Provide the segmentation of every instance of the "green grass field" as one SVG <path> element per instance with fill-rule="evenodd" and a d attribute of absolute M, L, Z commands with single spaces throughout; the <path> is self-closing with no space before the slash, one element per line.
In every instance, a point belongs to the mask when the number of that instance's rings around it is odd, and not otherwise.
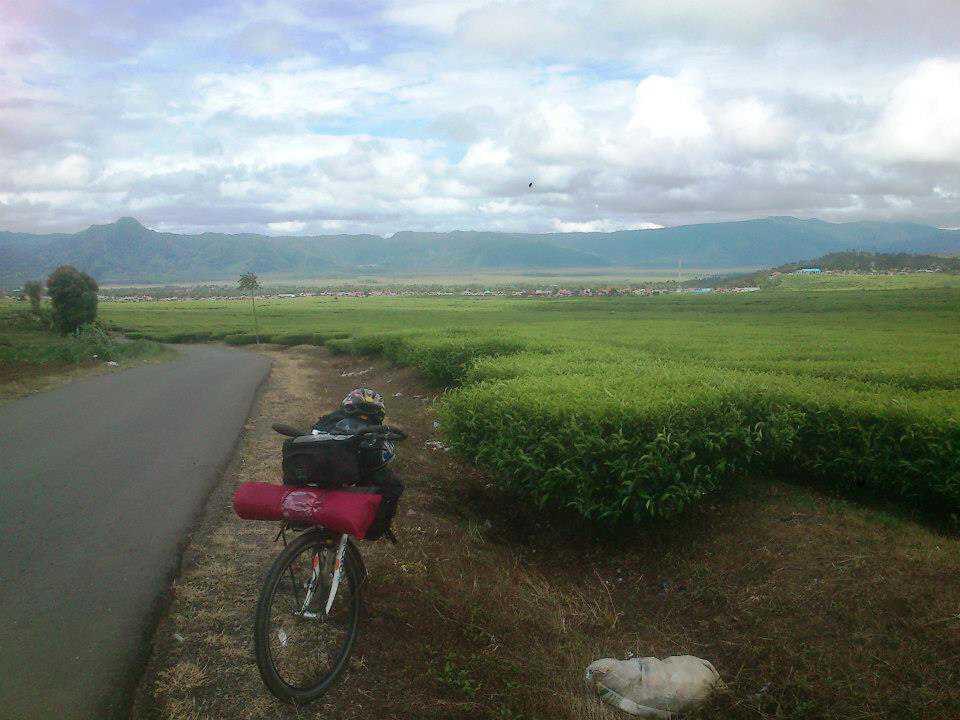
<path fill-rule="evenodd" d="M 31 314 L 28 304 L 0 300 L 0 385 L 21 381 L 25 378 L 52 374 L 63 370 L 98 365 L 106 361 L 125 362 L 165 357 L 172 354 L 168 348 L 147 340 L 122 342 L 100 331 L 88 331 L 78 336 L 62 336 L 46 327 L 46 320 Z"/>
<path fill-rule="evenodd" d="M 931 276 L 895 276 L 889 282 L 845 276 L 838 278 L 789 278 L 787 288 L 745 295 L 633 297 L 588 300 L 311 298 L 266 301 L 257 307 L 261 333 L 274 342 L 325 344 L 336 352 L 382 354 L 399 363 L 416 365 L 432 382 L 452 387 L 440 403 L 445 435 L 458 451 L 494 472 L 509 487 L 544 503 L 572 507 L 587 517 L 608 522 L 674 514 L 715 492 L 741 473 L 773 473 L 836 488 L 847 494 L 892 499 L 905 506 L 955 513 L 960 507 L 960 287 Z M 109 323 L 144 337 L 174 341 L 214 339 L 248 343 L 252 328 L 249 303 L 199 302 L 137 304 L 103 303 L 101 316 Z"/>
<path fill-rule="evenodd" d="M 908 273 L 910 274 L 890 275 L 881 274 L 871 275 L 856 274 L 846 275 L 787 275 L 782 277 L 779 289 L 807 291 L 824 290 L 828 291 L 841 290 L 888 290 L 911 289 L 960 288 L 960 275 L 941 273 Z"/>

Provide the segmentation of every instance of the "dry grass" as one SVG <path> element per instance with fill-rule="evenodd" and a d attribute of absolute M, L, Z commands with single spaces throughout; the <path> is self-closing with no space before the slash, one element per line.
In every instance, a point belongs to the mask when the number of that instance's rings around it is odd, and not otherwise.
<path fill-rule="evenodd" d="M 146 358 L 123 360 L 115 366 L 110 366 L 103 362 L 93 361 L 79 364 L 69 363 L 51 363 L 40 365 L 25 363 L 0 363 L 0 404 L 41 392 L 45 392 L 76 380 L 103 374 L 117 372 L 141 364 L 168 361 L 176 357 L 176 351 L 167 345 L 165 351 L 159 355 Z"/>
<path fill-rule="evenodd" d="M 135 718 L 497 718 L 616 718 L 582 690 L 581 672 L 590 661 L 603 656 L 695 654 L 713 661 L 731 690 L 697 715 L 704 718 L 960 718 L 960 542 L 910 522 L 779 483 L 748 483 L 730 498 L 679 523 L 602 535 L 569 516 L 539 514 L 500 494 L 475 469 L 423 444 L 435 438 L 431 392 L 410 371 L 367 360 L 335 358 L 316 348 L 273 352 L 276 361 L 235 459 L 186 552 L 133 713 Z M 261 684 L 252 656 L 252 617 L 261 578 L 278 551 L 272 525 L 239 521 L 229 508 L 233 486 L 245 480 L 275 481 L 279 476 L 279 438 L 268 428 L 274 419 L 307 425 L 357 383 L 376 387 L 386 395 L 390 420 L 411 430 L 411 438 L 401 449 L 398 468 L 408 485 L 395 526 L 403 546 L 367 544 L 362 547 L 370 574 L 358 644 L 347 675 L 324 700 L 298 711 L 275 702 Z"/>
<path fill-rule="evenodd" d="M 119 369 L 100 363 L 91 362 L 79 365 L 62 363 L 58 364 L 37 365 L 25 363 L 12 363 L 0 364 L 0 403 L 14 400 L 33 394 L 50 390 L 72 381 Z"/>

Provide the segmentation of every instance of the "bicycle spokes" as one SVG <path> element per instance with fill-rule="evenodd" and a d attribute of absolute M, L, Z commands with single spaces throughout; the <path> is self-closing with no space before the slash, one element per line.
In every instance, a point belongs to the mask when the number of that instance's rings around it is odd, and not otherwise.
<path fill-rule="evenodd" d="M 296 548 L 291 546 L 291 556 L 278 558 L 277 576 L 267 605 L 263 640 L 269 648 L 269 660 L 281 683 L 295 691 L 306 691 L 325 683 L 339 672 L 348 657 L 356 626 L 358 599 L 355 573 L 349 568 L 345 551 L 347 538 L 331 548 L 329 542 L 315 542 Z"/>

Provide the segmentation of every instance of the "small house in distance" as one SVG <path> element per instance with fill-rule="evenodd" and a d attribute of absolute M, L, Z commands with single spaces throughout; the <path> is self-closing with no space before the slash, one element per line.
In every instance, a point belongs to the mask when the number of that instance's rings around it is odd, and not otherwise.
<path fill-rule="evenodd" d="M 821 268 L 802 268 L 794 272 L 795 274 L 802 275 L 812 275 L 821 274 Z"/>

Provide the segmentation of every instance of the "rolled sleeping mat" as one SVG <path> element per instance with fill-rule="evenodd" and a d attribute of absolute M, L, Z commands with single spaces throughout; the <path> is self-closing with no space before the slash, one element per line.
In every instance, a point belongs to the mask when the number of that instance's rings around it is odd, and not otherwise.
<path fill-rule="evenodd" d="M 297 524 L 322 526 L 335 533 L 350 534 L 362 540 L 375 519 L 382 499 L 381 494 L 280 485 L 269 483 L 246 482 L 240 485 L 234 493 L 233 504 L 236 514 L 243 519 L 277 521 L 284 520 Z"/>

